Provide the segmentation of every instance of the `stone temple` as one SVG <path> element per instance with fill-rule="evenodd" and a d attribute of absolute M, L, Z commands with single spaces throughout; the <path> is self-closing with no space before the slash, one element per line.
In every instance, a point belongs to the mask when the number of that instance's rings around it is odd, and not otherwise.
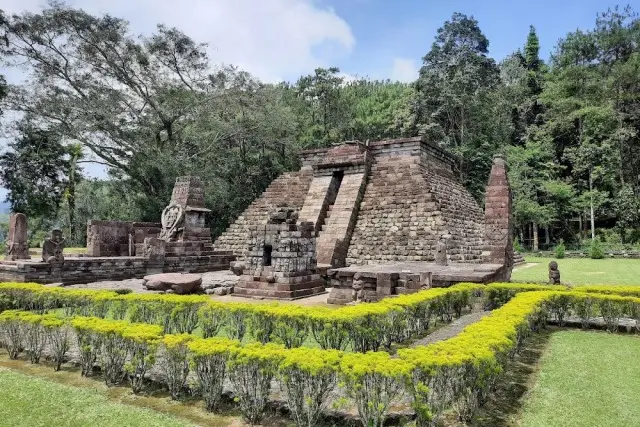
<path fill-rule="evenodd" d="M 315 237 L 316 273 L 327 274 L 332 289 L 328 301 L 332 303 L 347 303 L 354 300 L 375 301 L 385 296 L 415 291 L 432 286 L 448 286 L 454 283 L 466 281 L 485 283 L 498 280 L 509 280 L 513 263 L 511 204 L 511 193 L 506 173 L 506 162 L 500 157 L 495 158 L 486 191 L 486 205 L 484 211 L 453 174 L 454 158 L 436 145 L 419 137 L 365 143 L 349 142 L 327 148 L 303 151 L 300 155 L 302 166 L 298 171 L 286 173 L 277 178 L 213 244 L 216 249 L 230 252 L 245 263 L 244 277 L 253 276 L 256 282 L 267 282 L 261 286 L 253 285 L 250 295 L 278 298 L 263 272 L 255 269 L 255 259 L 263 255 L 255 252 L 255 228 L 269 224 L 272 212 L 282 207 L 296 211 L 296 226 L 312 227 Z M 309 280 L 310 286 L 296 289 L 302 295 L 311 293 L 317 282 Z M 304 277 L 310 277 L 314 271 L 304 271 Z M 303 252 L 300 257 L 309 257 L 309 252 Z"/>

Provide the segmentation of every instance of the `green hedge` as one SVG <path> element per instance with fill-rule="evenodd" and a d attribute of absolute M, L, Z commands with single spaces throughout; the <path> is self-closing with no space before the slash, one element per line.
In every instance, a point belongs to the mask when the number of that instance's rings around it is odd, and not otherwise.
<path fill-rule="evenodd" d="M 349 353 L 331 349 L 287 348 L 281 344 L 255 342 L 243 345 L 237 340 L 222 338 L 199 338 L 189 334 L 163 334 L 160 325 L 136 324 L 125 321 L 82 317 L 64 319 L 48 314 L 40 315 L 32 312 L 6 311 L 0 315 L 0 327 L 6 348 L 13 349 L 13 358 L 25 347 L 29 353 L 42 352 L 42 336 L 49 340 L 47 331 L 34 332 L 34 325 L 48 325 L 53 329 L 73 328 L 87 366 L 99 361 L 106 382 L 110 385 L 128 377 L 135 392 L 142 388 L 145 372 L 155 363 L 162 371 L 173 398 L 179 398 L 185 387 L 188 372 L 193 369 L 198 379 L 197 388 L 210 409 L 215 410 L 222 396 L 222 385 L 226 379 L 230 380 L 242 413 L 248 422 L 257 424 L 263 416 L 274 378 L 279 382 L 297 425 L 313 425 L 328 402 L 329 397 L 339 386 L 358 411 L 365 425 L 382 426 L 390 404 L 402 393 L 411 395 L 419 426 L 434 425 L 445 410 L 454 409 L 462 419 L 470 419 L 477 407 L 482 404 L 498 380 L 508 359 L 518 352 L 526 338 L 552 317 L 561 323 L 570 312 L 582 317 L 587 327 L 595 315 L 602 315 L 612 331 L 621 317 L 633 317 L 640 325 L 640 298 L 604 294 L 598 292 L 534 290 L 519 286 L 522 291 L 482 320 L 467 327 L 457 336 L 431 345 L 401 350 L 395 358 L 385 352 Z M 398 307 L 418 309 L 415 301 L 426 300 L 423 294 L 399 300 Z M 441 298 L 437 304 L 446 306 L 454 303 Z M 39 358 L 30 357 L 36 364 Z"/>
<path fill-rule="evenodd" d="M 205 339 L 224 333 L 227 337 L 241 341 L 247 336 L 260 343 L 275 342 L 290 348 L 301 346 L 306 340 L 313 340 L 320 348 L 344 350 L 349 348 L 359 352 L 374 351 L 425 333 L 436 320 L 449 321 L 470 304 L 472 295 L 481 291 L 484 285 L 472 284 L 461 284 L 447 288 L 436 288 L 382 300 L 376 303 L 347 306 L 335 309 L 323 307 L 304 307 L 291 304 L 254 304 L 242 302 L 225 303 L 217 302 L 206 296 L 191 296 L 135 293 L 122 295 L 109 291 L 75 290 L 47 287 L 36 284 L 13 284 L 1 283 L 0 295 L 9 301 L 7 307 L 44 313 L 59 308 L 68 316 L 80 315 L 160 325 L 165 333 L 193 333 L 198 327 Z"/>

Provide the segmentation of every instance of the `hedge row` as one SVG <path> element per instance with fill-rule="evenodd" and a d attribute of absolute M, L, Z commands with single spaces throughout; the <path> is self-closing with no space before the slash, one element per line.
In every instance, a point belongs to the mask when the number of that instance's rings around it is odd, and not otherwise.
<path fill-rule="evenodd" d="M 381 426 L 391 404 L 402 395 L 409 396 L 415 409 L 418 426 L 433 426 L 446 409 L 453 408 L 462 419 L 468 420 L 497 382 L 508 359 L 516 354 L 529 334 L 535 331 L 551 317 L 560 322 L 571 312 L 591 321 L 596 313 L 602 315 L 607 323 L 613 325 L 623 316 L 633 316 L 640 325 L 640 299 L 595 293 L 556 291 L 530 291 L 519 293 L 500 308 L 451 339 L 426 346 L 400 350 L 395 358 L 385 352 L 347 353 L 341 351 L 304 348 L 287 349 L 284 345 L 255 343 L 243 345 L 237 340 L 222 338 L 199 338 L 191 334 L 162 334 L 161 326 L 134 324 L 124 321 L 77 317 L 69 321 L 75 331 L 81 351 L 83 374 L 88 374 L 95 361 L 99 359 L 107 384 L 117 382 L 128 376 L 135 392 L 141 389 L 145 372 L 155 363 L 162 372 L 171 395 L 177 399 L 186 387 L 188 372 L 193 372 L 198 380 L 196 388 L 210 410 L 215 410 L 221 398 L 223 384 L 228 378 L 245 419 L 252 423 L 258 423 L 265 411 L 273 379 L 279 382 L 297 425 L 314 425 L 339 383 L 357 409 L 365 425 Z M 33 325 L 51 323 L 50 330 L 65 330 L 64 321 L 49 314 L 39 315 L 26 312 L 7 311 L 0 315 L 0 327 L 4 333 L 6 347 L 16 349 L 27 348 L 30 355 L 42 352 L 42 339 L 37 337 Z M 30 358 L 35 364 L 40 356 Z"/>
<path fill-rule="evenodd" d="M 193 333 L 198 327 L 205 339 L 223 333 L 228 337 L 242 341 L 246 335 L 261 343 L 278 342 L 289 348 L 299 347 L 307 340 L 312 339 L 323 349 L 344 350 L 348 348 L 358 352 L 374 351 L 425 333 L 434 319 L 449 321 L 469 305 L 473 294 L 479 292 L 483 286 L 476 284 L 461 284 L 448 288 L 436 288 L 368 304 L 361 304 L 333 309 L 325 307 L 305 307 L 288 304 L 254 304 L 241 302 L 225 303 L 217 302 L 206 296 L 192 296 L 149 294 L 130 294 L 122 295 L 109 291 L 71 290 L 47 287 L 35 284 L 0 284 L 0 295 L 4 297 L 6 308 L 30 310 L 42 313 L 61 308 L 66 316 L 79 315 L 160 325 L 165 333 Z"/>
<path fill-rule="evenodd" d="M 550 290 L 551 291 L 563 291 L 568 290 L 590 294 L 599 294 L 614 295 L 634 297 L 640 297 L 640 286 L 602 285 L 597 285 L 579 286 L 571 288 L 561 285 L 522 284 L 516 283 L 493 283 L 486 286 L 485 293 L 489 306 L 495 308 L 500 306 L 507 302 L 517 294 L 521 292 Z"/>

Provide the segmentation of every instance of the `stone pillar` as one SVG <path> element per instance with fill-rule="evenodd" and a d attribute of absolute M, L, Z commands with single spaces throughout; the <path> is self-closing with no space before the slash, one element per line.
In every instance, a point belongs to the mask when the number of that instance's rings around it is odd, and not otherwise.
<path fill-rule="evenodd" d="M 27 219 L 25 215 L 21 213 L 13 213 L 10 215 L 9 226 L 9 230 L 7 238 L 7 249 L 5 259 L 9 260 L 30 259 L 27 231 L 28 231 Z"/>
<path fill-rule="evenodd" d="M 512 208 L 512 196 L 507 174 L 507 165 L 503 156 L 497 155 L 494 159 L 486 191 L 485 206 L 485 262 L 493 264 L 503 264 L 502 272 L 496 280 L 509 280 L 513 266 L 513 231 Z"/>

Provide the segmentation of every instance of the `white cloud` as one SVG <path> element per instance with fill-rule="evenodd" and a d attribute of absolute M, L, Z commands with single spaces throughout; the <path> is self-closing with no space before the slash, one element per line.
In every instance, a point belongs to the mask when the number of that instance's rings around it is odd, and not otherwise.
<path fill-rule="evenodd" d="M 314 68 L 329 66 L 352 51 L 355 41 L 350 26 L 329 7 L 322 6 L 313 0 L 184 0 L 180 3 L 170 0 L 112 0 L 108 2 L 100 0 L 70 0 L 70 4 L 93 14 L 108 13 L 128 20 L 133 34 L 150 34 L 158 23 L 177 27 L 197 41 L 208 43 L 210 58 L 215 63 L 224 63 L 237 65 L 266 81 L 292 80 L 303 74 L 311 73 Z M 18 13 L 25 9 L 36 12 L 44 4 L 45 0 L 1 0 L 6 13 Z"/>
<path fill-rule="evenodd" d="M 393 81 L 407 82 L 411 82 L 416 80 L 418 76 L 418 68 L 415 61 L 411 59 L 397 57 L 393 59 L 393 63 L 391 71 L 390 78 Z"/>

